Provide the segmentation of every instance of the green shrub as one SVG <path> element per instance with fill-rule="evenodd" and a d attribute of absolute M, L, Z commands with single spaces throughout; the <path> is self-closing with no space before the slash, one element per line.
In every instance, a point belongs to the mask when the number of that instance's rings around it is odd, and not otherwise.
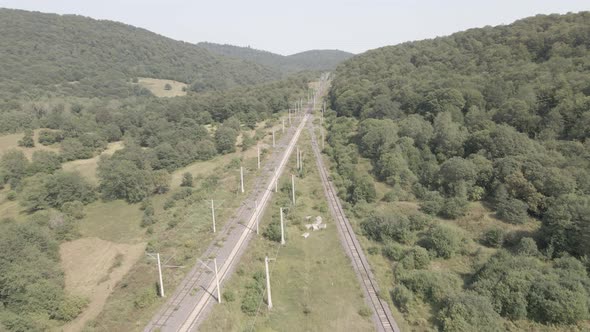
<path fill-rule="evenodd" d="M 223 292 L 222 297 L 225 302 L 233 302 L 235 299 L 235 294 L 231 291 L 228 290 Z"/>
<path fill-rule="evenodd" d="M 447 258 L 451 258 L 454 254 L 454 253 L 460 249 L 462 237 L 456 229 L 440 224 L 430 229 L 424 242 L 426 248 L 433 251 L 438 257 Z"/>
<path fill-rule="evenodd" d="M 364 305 L 358 310 L 358 314 L 362 317 L 367 318 L 371 316 L 373 312 L 368 306 Z"/>
<path fill-rule="evenodd" d="M 16 192 L 11 190 L 12 191 L 9 191 L 6 195 L 6 199 L 10 201 L 12 201 L 16 200 L 17 196 Z"/>
<path fill-rule="evenodd" d="M 411 303 L 413 302 L 414 296 L 412 292 L 407 288 L 403 285 L 398 285 L 391 291 L 391 296 L 394 303 L 399 309 L 402 312 L 408 313 L 410 308 Z"/>
<path fill-rule="evenodd" d="M 387 258 L 392 261 L 398 261 L 402 259 L 404 254 L 404 248 L 400 245 L 396 243 L 392 242 L 388 242 L 382 249 L 382 254 Z"/>
<path fill-rule="evenodd" d="M 75 296 L 70 298 L 66 298 L 56 311 L 53 318 L 58 320 L 65 321 L 70 321 L 77 317 L 84 309 L 88 304 L 89 300 L 85 298 Z"/>
<path fill-rule="evenodd" d="M 413 247 L 413 248 L 405 252 L 403 257 L 401 261 L 402 266 L 406 269 L 423 269 L 427 267 L 430 262 L 430 258 L 427 250 L 421 247 Z"/>
<path fill-rule="evenodd" d="M 191 173 L 187 172 L 186 171 L 183 175 L 182 181 L 181 183 L 181 187 L 193 187 L 193 177 Z"/>
<path fill-rule="evenodd" d="M 550 281 L 545 281 L 532 283 L 528 298 L 528 308 L 529 314 L 532 319 L 543 323 L 560 324 L 573 324 L 580 320 L 588 319 L 588 294 L 580 284 L 574 284 L 566 282 Z"/>
<path fill-rule="evenodd" d="M 506 233 L 503 229 L 497 228 L 492 228 L 488 230 L 482 235 L 482 236 L 480 240 L 483 245 L 494 248 L 498 248 L 502 246 L 503 245 L 506 234 Z"/>
<path fill-rule="evenodd" d="M 147 307 L 154 303 L 157 299 L 157 296 L 156 287 L 152 286 L 148 286 L 150 287 L 145 288 L 138 294 L 136 294 L 134 301 L 134 307 L 137 309 L 142 309 Z"/>
<path fill-rule="evenodd" d="M 524 202 L 517 199 L 507 198 L 509 199 L 503 199 L 498 202 L 496 206 L 497 214 L 498 218 L 512 224 L 521 224 L 526 222 L 528 216 L 527 211 L 528 205 Z"/>
<path fill-rule="evenodd" d="M 493 307 L 487 298 L 471 292 L 467 292 L 452 296 L 444 300 L 438 317 L 442 327 L 442 331 L 449 332 L 465 332 L 472 331 L 493 332 L 506 331 L 503 326 L 501 317 L 495 312 Z"/>
<path fill-rule="evenodd" d="M 84 208 L 84 204 L 82 202 L 78 201 L 73 201 L 71 202 L 67 202 L 62 205 L 61 210 L 63 213 L 75 219 L 83 219 L 85 216 Z"/>
<path fill-rule="evenodd" d="M 409 221 L 410 229 L 413 231 L 421 231 L 432 225 L 433 221 L 432 219 L 433 218 L 428 215 L 421 213 L 418 212 L 409 216 Z"/>
<path fill-rule="evenodd" d="M 535 240 L 529 237 L 523 237 L 520 241 L 517 247 L 517 252 L 519 255 L 528 256 L 539 256 L 540 254 L 536 243 Z"/>
<path fill-rule="evenodd" d="M 450 219 L 455 219 L 463 216 L 467 213 L 468 209 L 469 201 L 463 198 L 459 197 L 451 197 L 453 198 L 446 199 L 439 212 L 442 217 Z"/>
<path fill-rule="evenodd" d="M 426 270 L 415 270 L 411 271 L 405 271 L 398 276 L 398 281 L 410 290 L 417 296 L 434 304 L 437 304 L 447 297 L 457 293 L 462 289 L 463 282 L 457 275 L 452 273 L 434 272 Z"/>

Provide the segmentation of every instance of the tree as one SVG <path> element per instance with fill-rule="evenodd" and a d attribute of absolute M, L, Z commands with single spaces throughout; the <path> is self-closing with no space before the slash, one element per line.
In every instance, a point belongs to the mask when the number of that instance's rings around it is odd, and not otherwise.
<path fill-rule="evenodd" d="M 18 141 L 18 145 L 22 147 L 31 148 L 35 146 L 35 144 L 33 136 L 33 131 L 29 129 L 27 130 L 26 130 L 22 139 Z"/>
<path fill-rule="evenodd" d="M 227 153 L 234 152 L 236 147 L 235 148 L 238 132 L 232 128 L 225 125 L 221 125 L 215 133 L 215 142 L 218 152 L 223 154 Z"/>
<path fill-rule="evenodd" d="M 33 152 L 32 160 L 28 168 L 28 173 L 33 174 L 42 172 L 45 173 L 52 173 L 57 170 L 61 169 L 61 158 L 56 152 L 46 151 L 41 150 Z"/>
<path fill-rule="evenodd" d="M 40 174 L 26 179 L 23 185 L 23 191 L 21 204 L 30 212 L 50 207 L 57 208 L 61 208 L 65 203 L 79 201 L 85 204 L 92 202 L 96 198 L 93 186 L 89 183 L 78 173 L 65 172 L 61 171 L 48 175 Z"/>
<path fill-rule="evenodd" d="M 172 86 L 168 83 L 167 82 L 164 86 L 164 90 L 168 91 L 171 90 L 172 90 Z"/>
<path fill-rule="evenodd" d="M 149 196 L 152 191 L 151 176 L 150 172 L 145 170 L 139 169 L 133 162 L 126 160 L 111 160 L 107 158 L 101 159 L 98 166 L 98 175 L 100 182 L 99 189 L 105 199 L 123 199 L 131 203 L 137 203 Z"/>
<path fill-rule="evenodd" d="M 193 187 L 193 177 L 191 173 L 187 172 L 186 172 L 182 174 L 184 175 L 183 176 L 181 184 L 182 187 Z"/>
<path fill-rule="evenodd" d="M 503 331 L 504 327 L 501 321 L 501 317 L 497 314 L 487 298 L 471 292 L 466 292 L 449 297 L 444 302 L 438 317 L 442 326 L 442 331 L 449 332 L 462 332 L 473 331 L 492 332 Z"/>
<path fill-rule="evenodd" d="M 21 180 L 26 174 L 27 169 L 29 165 L 29 162 L 22 151 L 14 150 L 8 150 L 1 156 L 0 161 L 0 167 L 2 171 L 0 174 L 2 177 L 1 182 L 5 184 L 8 183 L 13 188 L 17 186 Z"/>
<path fill-rule="evenodd" d="M 152 179 L 154 190 L 153 188 L 154 193 L 158 194 L 162 194 L 168 192 L 170 188 L 170 184 L 171 178 L 170 174 L 165 170 L 157 170 L 152 173 Z"/>
<path fill-rule="evenodd" d="M 461 236 L 458 231 L 448 226 L 440 224 L 430 229 L 424 243 L 427 249 L 431 250 L 439 257 L 450 259 L 461 247 Z"/>

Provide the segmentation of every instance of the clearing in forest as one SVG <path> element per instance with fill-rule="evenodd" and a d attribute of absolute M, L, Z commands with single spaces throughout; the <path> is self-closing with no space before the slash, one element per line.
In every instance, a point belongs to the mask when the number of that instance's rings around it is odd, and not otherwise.
<path fill-rule="evenodd" d="M 171 97 L 182 96 L 186 95 L 187 84 L 180 82 L 171 80 L 150 78 L 138 78 L 138 84 L 152 92 L 155 96 L 160 97 Z"/>

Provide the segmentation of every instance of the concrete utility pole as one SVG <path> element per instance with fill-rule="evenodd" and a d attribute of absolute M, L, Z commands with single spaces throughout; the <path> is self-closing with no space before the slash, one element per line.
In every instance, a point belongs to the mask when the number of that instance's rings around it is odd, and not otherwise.
<path fill-rule="evenodd" d="M 285 245 L 284 227 L 283 209 L 284 208 L 280 207 L 280 218 L 281 236 L 281 245 Z"/>
<path fill-rule="evenodd" d="M 285 127 L 285 120 L 286 119 L 282 118 L 282 133 L 284 133 Z"/>
<path fill-rule="evenodd" d="M 240 170 L 240 171 L 241 193 L 244 193 L 244 183 L 243 172 L 243 168 L 241 165 Z"/>
<path fill-rule="evenodd" d="M 259 234 L 259 216 L 257 216 L 256 221 L 256 233 Z M 256 199 L 255 202 L 255 213 L 254 211 L 255 215 L 257 213 L 258 205 Z"/>
<path fill-rule="evenodd" d="M 160 297 L 165 297 L 163 282 L 161 265 L 160 254 L 158 253 L 157 252 L 156 256 L 158 268 L 159 280 Z"/>
<path fill-rule="evenodd" d="M 289 126 L 291 126 L 291 111 L 289 108 L 288 113 L 288 118 Z"/>
<path fill-rule="evenodd" d="M 220 282 L 219 284 L 218 269 L 216 259 L 216 258 L 213 259 L 214 265 L 214 269 L 211 269 L 209 266 L 199 259 L 196 260 L 204 267 L 210 271 L 215 273 L 215 277 L 217 293 L 217 299 L 218 303 L 221 303 Z"/>
<path fill-rule="evenodd" d="M 295 177 L 292 173 L 291 181 L 292 179 L 292 200 L 294 206 L 295 204 Z"/>
<path fill-rule="evenodd" d="M 275 131 L 273 127 L 272 132 L 272 145 L 274 149 L 275 146 Z"/>
<path fill-rule="evenodd" d="M 296 148 L 296 168 L 299 169 L 300 167 L 300 153 L 298 145 Z"/>
<path fill-rule="evenodd" d="M 214 200 L 211 200 L 211 209 L 212 215 L 213 233 L 217 232 L 216 231 L 216 222 L 215 215 Z"/>
<path fill-rule="evenodd" d="M 267 297 L 268 309 L 272 309 L 272 301 L 270 283 L 269 264 L 268 265 L 269 259 L 267 255 L 265 258 L 266 279 L 267 293 Z"/>
<path fill-rule="evenodd" d="M 260 147 L 258 143 L 257 146 L 257 168 L 260 169 Z"/>
<path fill-rule="evenodd" d="M 278 192 L 278 185 L 279 177 L 277 177 L 277 179 L 275 181 L 275 193 Z M 276 167 L 275 166 L 274 171 L 275 175 L 277 171 Z"/>
<path fill-rule="evenodd" d="M 217 293 L 218 303 L 221 303 L 220 284 L 219 283 L 218 273 L 218 269 L 217 265 L 216 258 L 214 258 L 214 268 L 216 283 Z"/>

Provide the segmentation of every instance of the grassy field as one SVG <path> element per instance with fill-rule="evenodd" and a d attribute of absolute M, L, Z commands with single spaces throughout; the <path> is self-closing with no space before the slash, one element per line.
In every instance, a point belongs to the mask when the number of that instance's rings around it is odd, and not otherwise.
<path fill-rule="evenodd" d="M 272 220 L 277 220 L 279 206 L 287 206 L 290 210 L 286 227 L 286 245 L 282 246 L 261 236 L 251 242 L 238 267 L 231 279 L 221 286 L 227 300 L 229 294 L 233 294 L 234 300 L 215 305 L 211 314 L 200 328 L 201 331 L 370 331 L 374 329 L 369 317 L 362 317 L 366 310 L 361 290 L 356 277 L 339 241 L 336 227 L 329 214 L 318 173 L 314 163 L 306 130 L 300 140 L 300 146 L 306 155 L 308 165 L 305 177 L 296 179 L 297 197 L 297 205 L 293 208 L 289 202 L 289 192 L 280 192 L 274 196 L 260 224 L 261 234 Z M 241 309 L 241 303 L 246 291 L 246 287 L 253 282 L 252 276 L 256 273 L 264 270 L 264 259 L 266 255 L 277 260 L 271 263 L 271 285 L 273 300 L 273 309 L 269 311 L 263 301 L 264 294 L 259 294 L 260 306 L 257 314 L 253 316 L 244 314 Z M 304 224 L 311 222 L 305 220 L 305 216 L 321 216 L 327 225 L 327 229 L 316 231 L 306 230 Z M 293 173 L 295 164 L 293 155 L 290 166 Z M 306 239 L 300 235 L 308 231 L 311 235 Z M 289 182 L 288 176 L 283 176 L 283 182 Z"/>
<path fill-rule="evenodd" d="M 22 151 L 30 160 L 32 156 L 33 152 L 41 150 L 59 152 L 59 144 L 49 146 L 45 146 L 37 142 L 40 129 L 34 130 L 34 136 L 35 146 L 31 148 L 27 148 L 18 146 L 18 141 L 23 138 L 23 133 L 9 134 L 0 136 L 0 156 L 7 150 L 14 149 Z"/>
<path fill-rule="evenodd" d="M 181 82 L 170 80 L 150 78 L 138 78 L 138 84 L 147 89 L 151 92 L 158 97 L 171 97 L 182 96 L 186 95 L 186 91 L 187 85 Z M 169 84 L 171 88 L 169 91 L 165 89 L 166 84 Z"/>

